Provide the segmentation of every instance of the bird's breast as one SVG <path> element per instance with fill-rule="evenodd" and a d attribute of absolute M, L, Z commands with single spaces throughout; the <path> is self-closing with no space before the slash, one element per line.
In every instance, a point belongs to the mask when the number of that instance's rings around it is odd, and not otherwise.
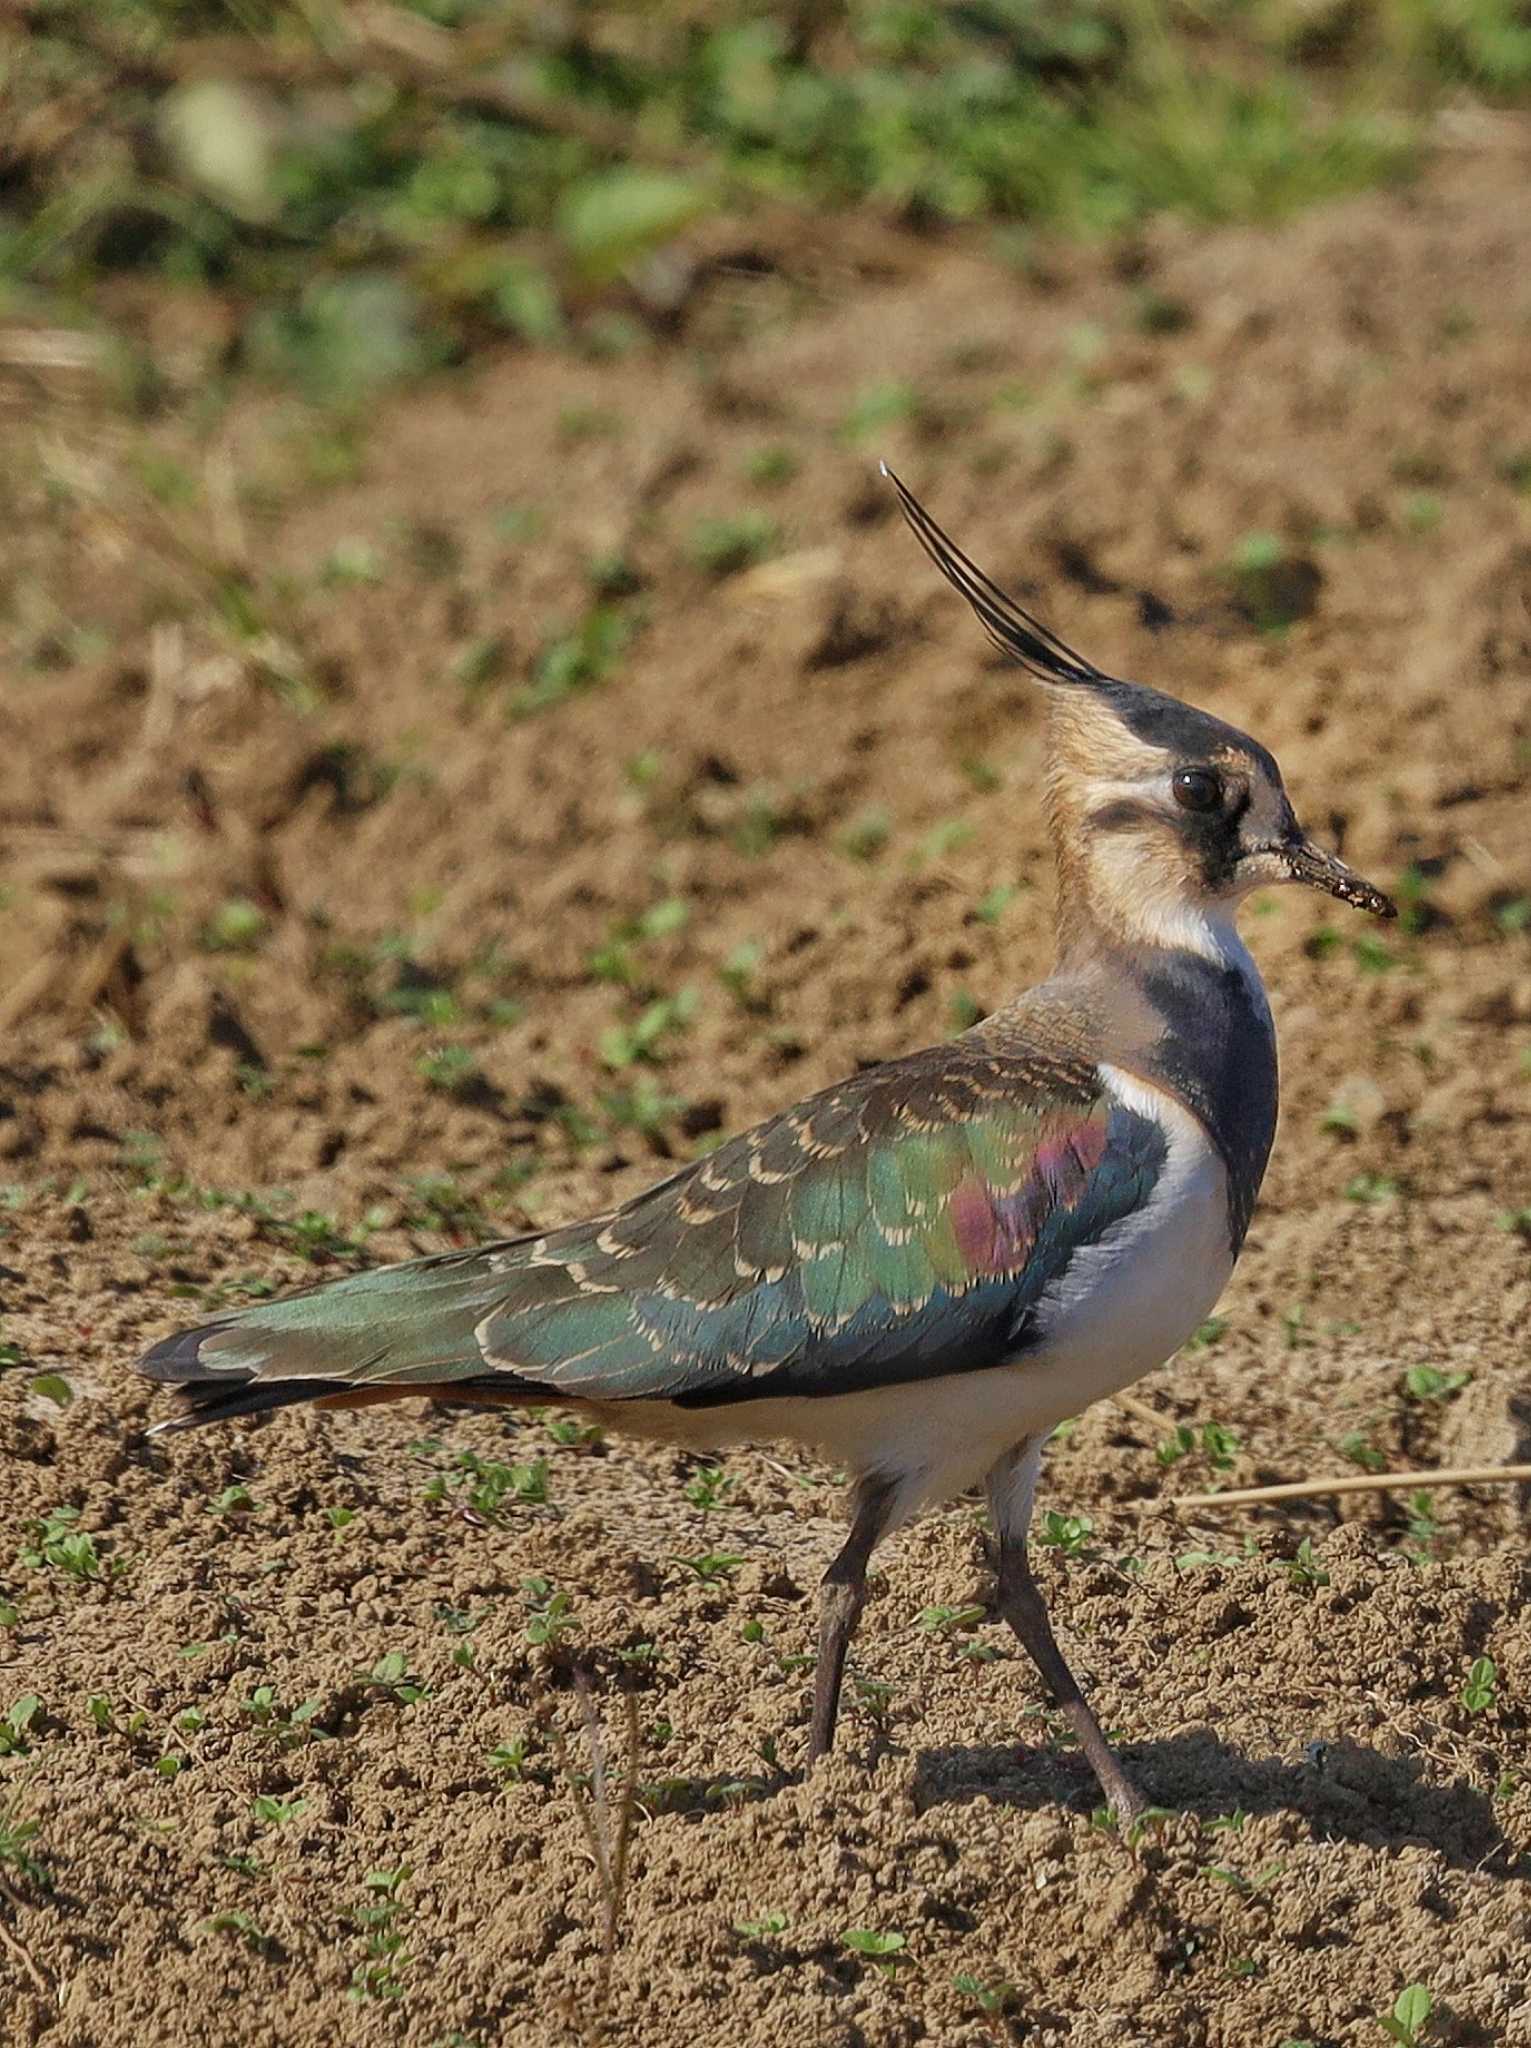
<path fill-rule="evenodd" d="M 1202 1323 L 1224 1288 L 1235 1262 L 1228 1231 L 1227 1170 L 1199 1120 L 1169 1095 L 1113 1068 L 1102 1068 L 1103 1078 L 1118 1100 L 1159 1124 L 1166 1138 L 1166 1160 L 1146 1202 L 1091 1244 L 1081 1246 L 1040 1299 L 1023 1373 L 1046 1379 L 1063 1406 L 1059 1414 L 1073 1413 L 1165 1361 Z"/>

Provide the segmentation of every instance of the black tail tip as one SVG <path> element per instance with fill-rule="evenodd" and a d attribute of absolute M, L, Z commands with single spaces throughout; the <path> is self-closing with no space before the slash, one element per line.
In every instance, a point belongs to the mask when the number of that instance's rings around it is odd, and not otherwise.
<path fill-rule="evenodd" d="M 182 1411 L 150 1426 L 147 1435 L 156 1438 L 203 1425 L 250 1415 L 263 1414 L 345 1391 L 344 1387 L 331 1380 L 308 1378 L 263 1383 L 225 1380 L 217 1384 L 204 1380 L 198 1385 L 182 1385 L 179 1389 Z"/>

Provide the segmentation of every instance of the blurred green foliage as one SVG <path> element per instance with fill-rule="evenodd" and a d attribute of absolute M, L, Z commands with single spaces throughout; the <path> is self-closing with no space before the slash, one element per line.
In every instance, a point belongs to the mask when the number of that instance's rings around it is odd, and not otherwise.
<path fill-rule="evenodd" d="M 1531 94 L 1531 8 L 1516 0 L 964 0 L 853 0 L 764 11 L 741 0 L 421 0 L 355 8 L 324 0 L 26 0 L 0 70 L 0 314 L 105 315 L 131 332 L 133 280 L 148 276 L 207 289 L 230 309 L 229 361 L 308 386 L 316 396 L 354 395 L 465 352 L 489 334 L 623 346 L 644 330 L 610 324 L 614 292 L 650 316 L 673 314 L 677 285 L 659 255 L 709 215 L 813 216 L 853 207 L 917 229 L 974 220 L 1096 234 L 1121 231 L 1165 209 L 1200 219 L 1263 218 L 1408 169 L 1438 101 L 1464 90 L 1507 100 Z"/>

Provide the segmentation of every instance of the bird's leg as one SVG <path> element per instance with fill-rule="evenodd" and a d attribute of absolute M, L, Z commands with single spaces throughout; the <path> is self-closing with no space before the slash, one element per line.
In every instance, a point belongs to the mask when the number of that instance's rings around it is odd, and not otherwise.
<path fill-rule="evenodd" d="M 1146 1804 L 1121 1768 L 1057 1644 L 1042 1595 L 1029 1565 L 1027 1535 L 1046 1436 L 1045 1432 L 1025 1440 L 995 1466 L 987 1480 L 991 1516 L 999 1545 L 997 1595 L 998 1610 L 1015 1632 L 1056 1701 L 1096 1775 L 1107 1802 L 1123 1826 L 1143 1813 Z"/>
<path fill-rule="evenodd" d="M 822 1581 L 819 1645 L 815 1671 L 814 1698 L 808 1760 L 810 1766 L 832 1748 L 848 1648 L 865 1603 L 867 1564 L 889 1521 L 893 1490 L 887 1482 L 864 1482 L 858 1487 L 850 1535 Z"/>

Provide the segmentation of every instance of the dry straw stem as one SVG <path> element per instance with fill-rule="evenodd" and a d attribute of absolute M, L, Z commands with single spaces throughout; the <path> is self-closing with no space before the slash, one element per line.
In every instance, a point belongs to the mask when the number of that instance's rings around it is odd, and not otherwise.
<path fill-rule="evenodd" d="M 4 1919 L 0 1917 L 0 1944 L 15 1960 L 42 1996 L 51 1999 L 53 1992 L 53 1986 L 24 1943 L 6 1927 Z M 0 1895 L 19 1919 L 22 1908 L 22 1902 L 6 1878 L 0 1875 Z"/>
<path fill-rule="evenodd" d="M 1531 1464 L 1336 1475 L 1253 1488 L 1172 1497 L 1170 1505 L 1178 1509 L 1226 1507 L 1359 1492 L 1496 1483 L 1531 1482 Z"/>
<path fill-rule="evenodd" d="M 619 1794 L 614 1799 L 601 1730 L 588 1678 L 576 1665 L 573 1677 L 591 1764 L 587 1794 L 573 1767 L 562 1731 L 551 1732 L 555 1754 L 574 1801 L 575 1814 L 595 1866 L 603 1907 L 603 1940 L 594 2019 L 568 2008 L 565 2014 L 578 2033 L 589 2043 L 602 2042 L 610 1995 L 612 1971 L 619 1938 L 621 1910 L 627 1882 L 629 1852 L 636 1807 L 636 1775 L 641 1746 L 636 1696 L 625 1694 L 625 1771 Z"/>

